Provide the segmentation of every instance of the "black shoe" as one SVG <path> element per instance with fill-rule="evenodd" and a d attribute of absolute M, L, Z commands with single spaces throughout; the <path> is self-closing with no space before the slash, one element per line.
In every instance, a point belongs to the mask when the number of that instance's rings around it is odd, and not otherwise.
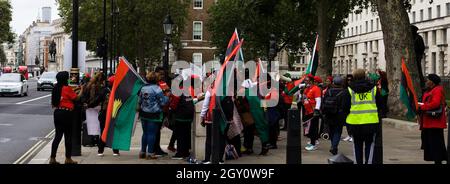
<path fill-rule="evenodd" d="M 332 155 L 337 155 L 338 151 L 337 149 L 331 149 L 329 150 Z"/>
<path fill-rule="evenodd" d="M 274 145 L 270 144 L 272 145 L 268 145 L 268 149 L 277 149 L 277 145 Z"/>
<path fill-rule="evenodd" d="M 263 156 L 267 155 L 268 151 L 269 153 L 269 148 L 267 147 L 263 147 L 260 154 L 258 154 Z"/>
<path fill-rule="evenodd" d="M 160 151 L 156 151 L 155 154 L 157 157 L 165 156 L 169 154 L 161 150 Z"/>
<path fill-rule="evenodd" d="M 255 152 L 251 149 L 247 149 L 241 153 L 244 154 L 250 155 L 254 153 Z"/>

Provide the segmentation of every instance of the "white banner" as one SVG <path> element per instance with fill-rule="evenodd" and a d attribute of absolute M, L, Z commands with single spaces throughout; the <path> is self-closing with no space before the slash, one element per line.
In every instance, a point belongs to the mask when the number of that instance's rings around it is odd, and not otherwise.
<path fill-rule="evenodd" d="M 78 67 L 80 70 L 80 72 L 86 73 L 86 42 L 80 41 L 79 40 L 78 47 Z M 66 71 L 70 72 L 70 70 L 72 67 L 72 42 L 71 40 L 67 40 L 65 43 L 64 54 L 64 66 L 63 70 Z"/>

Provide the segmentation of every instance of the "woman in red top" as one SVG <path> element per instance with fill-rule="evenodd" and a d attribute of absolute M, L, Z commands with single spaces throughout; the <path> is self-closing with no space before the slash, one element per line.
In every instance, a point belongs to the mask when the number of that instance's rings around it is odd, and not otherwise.
<path fill-rule="evenodd" d="M 441 164 L 443 160 L 447 160 L 447 151 L 445 146 L 444 135 L 444 129 L 447 128 L 446 121 L 447 118 L 445 112 L 445 95 L 443 87 L 440 84 L 441 80 L 440 77 L 435 74 L 429 74 L 426 83 L 427 91 L 424 93 L 422 103 L 419 103 L 419 109 L 421 110 L 420 119 L 421 126 L 423 134 L 424 160 L 427 161 L 433 161 L 437 164 Z M 442 109 L 441 114 L 434 117 L 426 112 L 434 111 L 438 109 Z"/>
<path fill-rule="evenodd" d="M 69 73 L 65 71 L 62 72 L 60 72 L 56 75 L 57 83 L 52 92 L 52 107 L 55 108 L 54 115 L 55 133 L 55 137 L 53 141 L 51 151 L 50 164 L 59 164 L 56 160 L 56 155 L 58 146 L 64 134 L 65 142 L 65 153 L 66 157 L 65 164 L 78 164 L 71 159 L 72 145 L 72 139 L 71 141 L 72 133 L 72 111 L 74 108 L 74 101 L 80 97 L 68 86 Z"/>

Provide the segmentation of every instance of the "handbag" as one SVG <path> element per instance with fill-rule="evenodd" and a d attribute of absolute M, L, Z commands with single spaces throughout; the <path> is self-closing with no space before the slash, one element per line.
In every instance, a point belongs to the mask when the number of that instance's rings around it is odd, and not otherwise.
<path fill-rule="evenodd" d="M 440 105 L 439 108 L 433 110 L 429 110 L 425 112 L 427 115 L 433 118 L 438 118 L 442 115 L 443 109 L 442 105 Z"/>

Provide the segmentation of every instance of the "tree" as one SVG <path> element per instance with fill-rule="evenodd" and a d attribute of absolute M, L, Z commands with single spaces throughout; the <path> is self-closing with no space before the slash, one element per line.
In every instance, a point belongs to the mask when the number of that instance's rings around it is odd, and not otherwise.
<path fill-rule="evenodd" d="M 240 36 L 245 39 L 245 44 L 243 45 L 245 58 L 254 58 L 258 57 L 267 58 L 269 49 L 269 35 L 273 33 L 276 37 L 277 48 L 277 52 L 287 48 L 293 54 L 298 53 L 303 46 L 302 43 L 307 42 L 311 48 L 313 44 L 316 21 L 316 17 L 313 10 L 306 8 L 311 6 L 311 2 L 307 0 L 299 0 L 295 1 L 291 0 L 255 0 L 251 1 L 235 0 L 221 0 L 209 10 L 210 18 L 208 28 L 212 35 L 212 44 L 217 47 L 219 53 L 223 53 L 226 49 L 230 36 L 236 27 L 240 33 Z"/>
<path fill-rule="evenodd" d="M 7 59 L 2 45 L 0 43 L 0 66 L 4 66 L 7 62 Z"/>
<path fill-rule="evenodd" d="M 0 0 L 0 43 L 8 42 L 12 42 L 14 37 L 13 33 L 11 32 L 10 23 L 12 20 L 12 12 L 11 10 L 12 8 L 9 0 Z"/>
<path fill-rule="evenodd" d="M 171 38 L 171 42 L 176 50 L 180 48 L 180 37 L 184 30 L 185 22 L 187 15 L 187 8 L 190 1 L 170 0 L 161 1 L 157 0 L 115 0 L 116 6 L 120 8 L 120 17 L 119 26 L 120 30 L 117 31 L 121 38 L 120 47 L 121 55 L 127 56 L 127 59 L 141 68 L 141 74 L 145 73 L 146 66 L 153 62 L 161 62 L 161 55 L 163 47 L 164 32 L 162 22 L 169 11 L 176 25 Z M 87 42 L 87 46 L 89 50 L 96 50 L 97 39 L 103 36 L 103 1 L 80 1 L 79 26 L 79 39 Z M 63 19 L 63 24 L 66 32 L 70 34 L 72 27 L 72 0 L 56 0 L 59 4 L 59 14 Z M 111 21 L 110 13 L 108 10 L 107 15 L 107 32 L 109 32 Z M 107 10 L 111 9 L 110 0 L 107 0 Z"/>
<path fill-rule="evenodd" d="M 400 100 L 401 68 L 401 63 L 403 56 L 406 60 L 406 63 L 412 79 L 415 90 L 419 97 L 421 96 L 421 92 L 420 83 L 417 66 L 413 58 L 415 58 L 415 53 L 409 19 L 407 12 L 411 6 L 409 0 L 395 1 L 390 1 L 376 0 L 375 4 L 379 14 L 383 33 L 385 49 L 386 67 L 387 72 L 390 83 L 389 84 L 390 91 L 388 104 L 390 111 L 393 115 L 401 116 L 405 116 L 405 109 Z"/>

